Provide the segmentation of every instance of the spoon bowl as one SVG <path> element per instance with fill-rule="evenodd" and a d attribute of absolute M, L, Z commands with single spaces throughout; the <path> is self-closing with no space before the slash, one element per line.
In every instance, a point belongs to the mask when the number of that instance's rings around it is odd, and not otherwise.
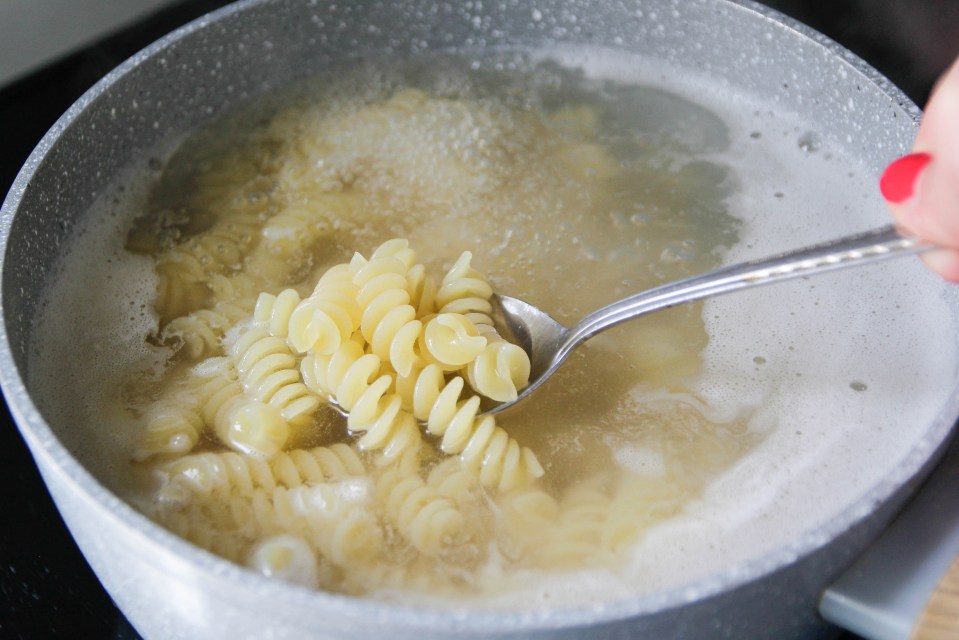
<path fill-rule="evenodd" d="M 881 260 L 916 254 L 936 247 L 901 234 L 893 225 L 791 251 L 771 257 L 753 260 L 722 268 L 635 294 L 590 313 L 571 327 L 564 326 L 542 310 L 522 300 L 501 294 L 494 294 L 491 300 L 494 324 L 501 336 L 526 350 L 531 362 L 529 382 L 513 400 L 488 407 L 481 415 L 503 413 L 528 398 L 556 372 L 573 350 L 598 333 L 624 322 L 651 312 L 708 297 L 829 271 L 868 264 Z"/>

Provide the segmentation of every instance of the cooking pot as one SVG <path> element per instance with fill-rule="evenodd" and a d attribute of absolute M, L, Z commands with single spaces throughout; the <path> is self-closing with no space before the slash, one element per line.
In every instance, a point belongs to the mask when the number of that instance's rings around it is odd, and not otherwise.
<path fill-rule="evenodd" d="M 703 76 L 730 93 L 762 96 L 764 103 L 801 113 L 820 125 L 819 133 L 855 151 L 859 163 L 875 173 L 909 148 L 920 112 L 898 90 L 854 56 L 815 33 L 757 4 L 724 0 L 646 0 L 598 5 L 583 1 L 436 3 L 425 1 L 349 3 L 252 0 L 227 7 L 176 31 L 120 66 L 82 97 L 41 141 L 16 180 L 2 209 L 2 385 L 12 412 L 57 505 L 83 553 L 120 608 L 144 636 L 169 638 L 356 637 L 642 637 L 825 637 L 836 632 L 816 611 L 824 590 L 868 547 L 899 511 L 943 454 L 959 411 L 959 372 L 953 363 L 925 372 L 938 382 L 922 396 L 922 429 L 883 477 L 813 527 L 804 528 L 771 551 L 724 566 L 705 578 L 649 595 L 561 609 L 496 612 L 406 606 L 305 590 L 264 578 L 215 557 L 166 532 L 121 500 L 85 465 L 84 438 L 67 420 L 45 416 L 30 377 L 39 301 L 53 280 L 60 250 L 90 214 L 93 203 L 132 165 L 140 165 L 158 146 L 263 93 L 317 73 L 338 60 L 463 48 L 600 46 L 662 61 L 663 68 Z M 933 281 L 917 264 L 899 267 L 923 282 L 922 293 L 904 301 L 933 308 L 935 322 L 948 327 L 934 338 L 921 335 L 896 353 L 955 352 L 959 333 L 959 292 Z M 823 211 L 817 231 L 825 240 L 841 225 L 836 211 Z M 842 324 L 848 311 L 839 301 L 825 310 Z M 906 411 L 880 426 L 889 429 L 915 416 Z M 863 216 L 878 225 L 886 220 L 879 206 Z M 880 316 L 866 326 L 878 330 L 886 320 Z M 883 335 L 879 350 L 897 336 Z"/>

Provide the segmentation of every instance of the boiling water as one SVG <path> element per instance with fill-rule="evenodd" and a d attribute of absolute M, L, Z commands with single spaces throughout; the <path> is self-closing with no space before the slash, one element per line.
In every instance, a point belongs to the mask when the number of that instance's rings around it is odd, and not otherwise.
<path fill-rule="evenodd" d="M 30 385 L 59 391 L 38 394 L 51 424 L 72 424 L 62 438 L 113 489 L 154 515 L 152 463 L 129 464 L 144 429 L 136 414 L 176 368 L 160 327 L 208 301 L 208 290 L 158 305 L 155 257 L 210 230 L 227 211 L 267 219 L 294 205 L 334 210 L 328 226 L 306 251 L 283 252 L 270 292 L 292 285 L 307 293 L 321 270 L 396 236 L 407 238 L 433 273 L 441 273 L 465 249 L 498 290 L 531 301 L 567 323 L 626 294 L 746 258 L 877 225 L 885 219 L 872 176 L 836 141 L 819 134 L 814 123 L 657 63 L 596 51 L 568 52 L 353 67 L 350 82 L 322 78 L 181 142 L 134 171 L 74 242 L 37 332 Z M 332 574 L 324 587 L 407 601 L 466 599 L 475 606 L 562 606 L 627 597 L 679 585 L 777 548 L 792 536 L 825 522 L 875 484 L 920 436 L 952 374 L 955 359 L 945 323 L 931 326 L 922 319 L 949 312 L 933 292 L 934 281 L 912 263 L 786 285 L 660 312 L 594 339 L 523 411 L 500 424 L 536 453 L 546 470 L 541 487 L 560 502 L 550 527 L 561 532 L 587 511 L 598 523 L 571 553 L 567 539 L 543 560 L 529 550 L 550 543 L 520 530 L 500 531 L 507 510 L 492 493 L 464 507 L 478 524 L 470 557 L 427 562 L 425 572 L 450 578 L 421 590 L 422 575 L 385 589 Z M 332 412 L 322 412 L 310 447 L 349 437 Z M 411 555 L 399 540 L 384 562 L 403 565 Z"/>

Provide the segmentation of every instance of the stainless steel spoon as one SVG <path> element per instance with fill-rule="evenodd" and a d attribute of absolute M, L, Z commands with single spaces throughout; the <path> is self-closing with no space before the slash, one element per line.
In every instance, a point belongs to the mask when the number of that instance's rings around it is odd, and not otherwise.
<path fill-rule="evenodd" d="M 936 247 L 902 235 L 892 225 L 883 228 L 792 251 L 772 257 L 750 261 L 722 268 L 642 292 L 613 303 L 589 314 L 571 327 L 564 326 L 540 309 L 521 300 L 500 294 L 493 295 L 493 318 L 497 329 L 504 338 L 523 347 L 531 357 L 531 370 L 529 383 L 514 400 L 489 407 L 483 414 L 502 413 L 531 396 L 561 365 L 574 349 L 595 335 L 623 322 L 657 310 L 708 297 L 781 281 L 918 253 Z"/>

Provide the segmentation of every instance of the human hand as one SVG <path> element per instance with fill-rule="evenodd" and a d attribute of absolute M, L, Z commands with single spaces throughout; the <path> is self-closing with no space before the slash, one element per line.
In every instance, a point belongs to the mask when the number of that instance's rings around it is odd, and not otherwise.
<path fill-rule="evenodd" d="M 898 226 L 920 238 L 943 247 L 923 254 L 923 259 L 931 269 L 950 281 L 959 283 L 959 59 L 938 81 L 927 105 L 913 149 L 913 153 L 891 163 L 880 180 L 881 191 Z"/>

